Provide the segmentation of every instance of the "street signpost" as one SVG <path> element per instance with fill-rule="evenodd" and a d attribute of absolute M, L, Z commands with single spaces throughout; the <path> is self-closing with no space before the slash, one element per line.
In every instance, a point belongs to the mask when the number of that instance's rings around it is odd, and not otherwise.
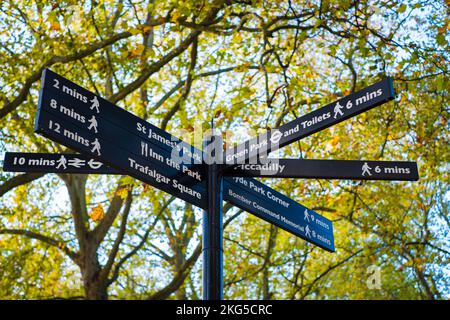
<path fill-rule="evenodd" d="M 320 230 L 314 230 L 314 225 L 304 226 L 294 223 L 295 211 L 304 207 L 292 201 L 292 210 L 279 211 L 276 215 L 270 215 L 262 204 L 258 207 L 246 205 L 242 198 L 238 199 L 232 194 L 243 193 L 242 181 L 247 181 L 249 188 L 260 184 L 252 179 L 226 180 L 219 179 L 216 184 L 212 183 L 216 170 L 211 170 L 212 166 L 203 164 L 202 151 L 198 150 L 156 127 L 49 70 L 45 70 L 43 74 L 35 131 L 57 142 L 107 165 L 115 173 L 120 172 L 131 176 L 191 203 L 205 210 L 206 217 L 204 227 L 204 256 L 206 261 L 210 260 L 209 271 L 217 269 L 218 257 L 222 257 L 221 230 L 211 230 L 221 218 L 221 213 L 217 216 L 218 210 L 217 203 L 221 203 L 222 197 L 216 198 L 212 189 L 218 189 L 224 181 L 227 193 L 222 198 L 240 207 L 297 235 L 330 251 L 334 251 L 333 235 L 327 234 L 326 246 L 314 236 L 322 234 Z M 282 198 L 281 194 L 261 184 L 259 193 L 248 190 L 246 200 L 256 203 L 261 203 L 270 208 L 275 200 Z M 205 298 L 217 299 L 223 289 L 205 272 L 205 284 L 215 289 L 205 290 Z M 62 169 L 63 165 L 48 169 L 57 171 Z M 273 196 L 264 199 L 264 192 Z M 216 280 L 219 273 L 215 272 Z"/>
<path fill-rule="evenodd" d="M 268 153 L 395 98 L 392 79 L 388 78 L 259 136 L 228 150 L 218 158 L 224 163 L 211 162 L 206 151 L 213 142 L 218 150 L 222 150 L 221 136 L 212 136 L 204 141 L 204 151 L 199 150 L 104 99 L 49 70 L 44 70 L 35 127 L 35 131 L 81 154 L 51 154 L 7 153 L 4 162 L 4 171 L 72 173 L 126 174 L 164 191 L 203 209 L 203 299 L 222 300 L 223 282 L 223 234 L 222 199 L 330 252 L 335 252 L 332 222 L 324 217 L 251 177 L 313 178 L 376 180 L 418 180 L 417 164 L 411 162 L 315 160 L 297 159 L 266 159 Z"/>
<path fill-rule="evenodd" d="M 247 164 L 242 164 L 226 169 L 223 173 L 224 176 L 243 177 L 272 177 L 316 179 L 342 179 L 365 180 L 379 180 L 416 181 L 419 179 L 417 165 L 415 162 L 402 161 L 377 161 L 355 160 L 323 160 L 301 159 L 272 159 L 268 158 L 263 161 Z"/>

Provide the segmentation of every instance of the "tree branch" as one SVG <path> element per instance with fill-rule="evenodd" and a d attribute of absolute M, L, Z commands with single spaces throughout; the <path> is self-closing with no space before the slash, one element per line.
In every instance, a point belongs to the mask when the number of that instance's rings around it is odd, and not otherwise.
<path fill-rule="evenodd" d="M 165 130 L 169 121 L 180 108 L 182 103 L 185 102 L 190 92 L 193 80 L 193 73 L 197 62 L 198 36 L 193 40 L 190 58 L 190 66 L 189 66 L 187 78 L 185 83 L 185 87 L 182 94 L 173 106 L 164 117 L 161 123 L 161 129 Z"/>
<path fill-rule="evenodd" d="M 78 264 L 78 255 L 66 246 L 65 241 L 57 240 L 41 234 L 27 230 L 19 229 L 0 229 L 0 234 L 20 235 L 43 242 L 49 245 L 57 248 L 67 255 L 71 260 Z"/>
<path fill-rule="evenodd" d="M 0 187 L 0 197 L 2 196 L 11 190 L 21 185 L 27 184 L 44 176 L 47 173 L 25 173 L 14 177 L 10 179 L 3 183 Z"/>
<path fill-rule="evenodd" d="M 311 291 L 314 286 L 319 280 L 325 276 L 330 272 L 345 263 L 349 261 L 354 257 L 359 254 L 364 250 L 360 249 L 341 261 L 331 266 L 325 271 L 323 272 L 317 277 L 309 284 L 308 288 L 304 294 L 302 294 L 302 298 L 306 297 Z"/>
<path fill-rule="evenodd" d="M 184 80 L 181 80 L 167 92 L 166 92 L 162 98 L 158 100 L 148 113 L 149 115 L 153 113 L 162 105 L 176 92 L 185 85 L 187 79 L 182 79 Z M 232 71 L 240 67 L 241 66 L 232 66 L 230 67 L 225 68 L 209 71 L 204 72 L 193 76 L 193 80 L 195 80 L 199 78 L 217 75 L 228 72 Z M 249 69 L 258 69 L 258 66 L 250 66 Z"/>
<path fill-rule="evenodd" d="M 126 231 L 126 227 L 128 218 L 130 212 L 132 201 L 132 194 L 133 193 L 129 192 L 126 199 L 125 206 L 123 212 L 122 220 L 119 231 L 113 246 L 110 253 L 109 252 L 108 260 L 103 269 L 102 268 L 102 273 L 101 277 L 106 279 L 113 265 L 115 259 L 119 250 L 120 245 L 122 242 Z"/>
<path fill-rule="evenodd" d="M 120 40 L 131 36 L 132 34 L 129 32 L 123 32 L 114 35 L 107 39 L 90 45 L 85 49 L 76 53 L 71 54 L 64 56 L 60 56 L 56 55 L 52 57 L 42 64 L 25 82 L 19 93 L 15 99 L 10 102 L 5 102 L 4 106 L 0 110 L 0 119 L 4 117 L 11 112 L 17 108 L 26 98 L 30 88 L 34 82 L 38 81 L 40 77 L 43 70 L 57 63 L 65 63 L 81 59 L 87 56 Z"/>
<path fill-rule="evenodd" d="M 154 227 L 159 219 L 159 218 L 167 207 L 169 206 L 169 204 L 175 200 L 175 197 L 171 197 L 162 207 L 158 213 L 154 221 L 149 227 L 146 231 L 139 244 L 138 244 L 119 261 L 116 265 L 114 269 L 113 273 L 111 277 L 107 282 L 107 286 L 109 286 L 118 278 L 120 269 L 125 262 L 130 258 L 136 254 L 144 245 L 146 242 L 151 231 Z"/>
<path fill-rule="evenodd" d="M 107 211 L 104 217 L 92 232 L 91 236 L 96 246 L 100 244 L 106 235 L 114 221 L 119 213 L 124 201 L 117 193 L 118 190 L 125 187 L 121 183 L 121 179 L 120 179 L 114 195 L 109 206 Z M 129 196 L 132 192 L 127 192 Z"/>
<path fill-rule="evenodd" d="M 162 289 L 148 297 L 148 300 L 161 300 L 166 299 L 181 286 L 188 275 L 191 268 L 196 262 L 202 251 L 202 245 L 203 244 L 199 243 L 190 257 L 184 264 L 182 268 L 178 271 L 174 277 L 171 282 Z"/>
<path fill-rule="evenodd" d="M 144 69 L 139 77 L 135 80 L 126 86 L 120 91 L 109 98 L 110 101 L 114 103 L 123 99 L 129 94 L 137 89 L 153 74 L 157 72 L 164 66 L 187 49 L 197 38 L 202 31 L 195 30 L 190 33 L 188 37 L 181 42 L 180 45 L 175 48 L 169 52 L 158 61 L 150 65 Z M 201 22 L 205 24 L 212 23 L 216 15 L 220 10 L 222 6 L 217 6 L 219 7 L 215 7 L 208 12 L 205 19 Z"/>

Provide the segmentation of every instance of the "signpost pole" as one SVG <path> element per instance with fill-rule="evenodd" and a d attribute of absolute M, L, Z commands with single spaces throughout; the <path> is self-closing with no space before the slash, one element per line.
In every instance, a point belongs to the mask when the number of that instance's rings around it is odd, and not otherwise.
<path fill-rule="evenodd" d="M 203 300 L 222 300 L 223 296 L 223 237 L 222 204 L 222 179 L 219 170 L 219 165 L 212 155 L 207 155 L 209 158 L 207 169 L 207 208 L 203 214 L 203 278 Z M 220 141 L 220 136 L 211 136 L 205 139 L 204 144 L 204 150 L 208 148 L 205 146 L 209 143 L 210 147 L 214 143 L 216 151 L 222 148 Z"/>

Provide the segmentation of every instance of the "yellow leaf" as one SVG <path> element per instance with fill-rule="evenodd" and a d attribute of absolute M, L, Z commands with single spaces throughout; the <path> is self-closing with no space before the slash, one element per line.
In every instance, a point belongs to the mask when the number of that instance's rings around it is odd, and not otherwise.
<path fill-rule="evenodd" d="M 56 31 L 60 30 L 61 29 L 60 25 L 58 21 L 53 21 L 51 24 L 51 25 L 50 29 Z"/>
<path fill-rule="evenodd" d="M 233 40 L 234 43 L 239 43 L 241 42 L 243 38 L 242 39 L 242 34 L 240 33 L 236 33 Z"/>
<path fill-rule="evenodd" d="M 142 44 L 138 44 L 135 49 L 140 55 L 145 49 L 145 45 Z"/>
<path fill-rule="evenodd" d="M 177 11 L 176 11 L 172 13 L 171 17 L 171 21 L 176 22 L 177 22 L 180 17 L 181 17 L 181 13 Z"/>
<path fill-rule="evenodd" d="M 122 198 L 123 199 L 125 199 L 127 197 L 128 193 L 128 191 L 126 187 L 122 187 L 120 188 L 116 191 L 116 195 Z"/>
<path fill-rule="evenodd" d="M 339 136 L 335 136 L 331 141 L 331 144 L 334 146 L 336 146 L 340 139 L 340 138 Z"/>
<path fill-rule="evenodd" d="M 104 210 L 101 204 L 98 204 L 97 206 L 93 208 L 90 214 L 90 218 L 91 217 L 93 221 L 97 222 L 102 220 L 104 216 Z"/>
<path fill-rule="evenodd" d="M 141 31 L 139 28 L 138 28 L 132 28 L 128 30 L 132 35 L 136 35 L 142 32 Z"/>
<path fill-rule="evenodd" d="M 142 29 L 144 33 L 146 33 L 150 31 L 153 27 L 149 26 L 143 26 Z"/>
<path fill-rule="evenodd" d="M 408 98 L 406 93 L 402 93 L 401 98 L 399 102 L 401 104 L 407 101 L 408 99 Z"/>

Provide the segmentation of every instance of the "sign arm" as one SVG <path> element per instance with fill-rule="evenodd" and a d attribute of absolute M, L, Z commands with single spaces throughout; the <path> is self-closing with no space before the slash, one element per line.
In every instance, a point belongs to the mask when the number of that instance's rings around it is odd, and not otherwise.
<path fill-rule="evenodd" d="M 245 163 L 248 160 L 262 156 L 266 156 L 271 152 L 341 122 L 389 101 L 394 99 L 395 95 L 392 78 L 388 77 L 381 81 L 349 95 L 281 126 L 277 128 L 270 130 L 225 151 L 224 162 L 229 166 Z"/>
<path fill-rule="evenodd" d="M 269 159 L 262 161 L 245 164 L 240 164 L 228 168 L 223 172 L 223 176 L 248 177 L 291 178 L 318 179 L 340 179 L 363 180 L 386 180 L 409 181 L 416 181 L 419 179 L 417 163 L 408 161 L 380 161 L 358 160 L 324 160 L 302 159 Z"/>

